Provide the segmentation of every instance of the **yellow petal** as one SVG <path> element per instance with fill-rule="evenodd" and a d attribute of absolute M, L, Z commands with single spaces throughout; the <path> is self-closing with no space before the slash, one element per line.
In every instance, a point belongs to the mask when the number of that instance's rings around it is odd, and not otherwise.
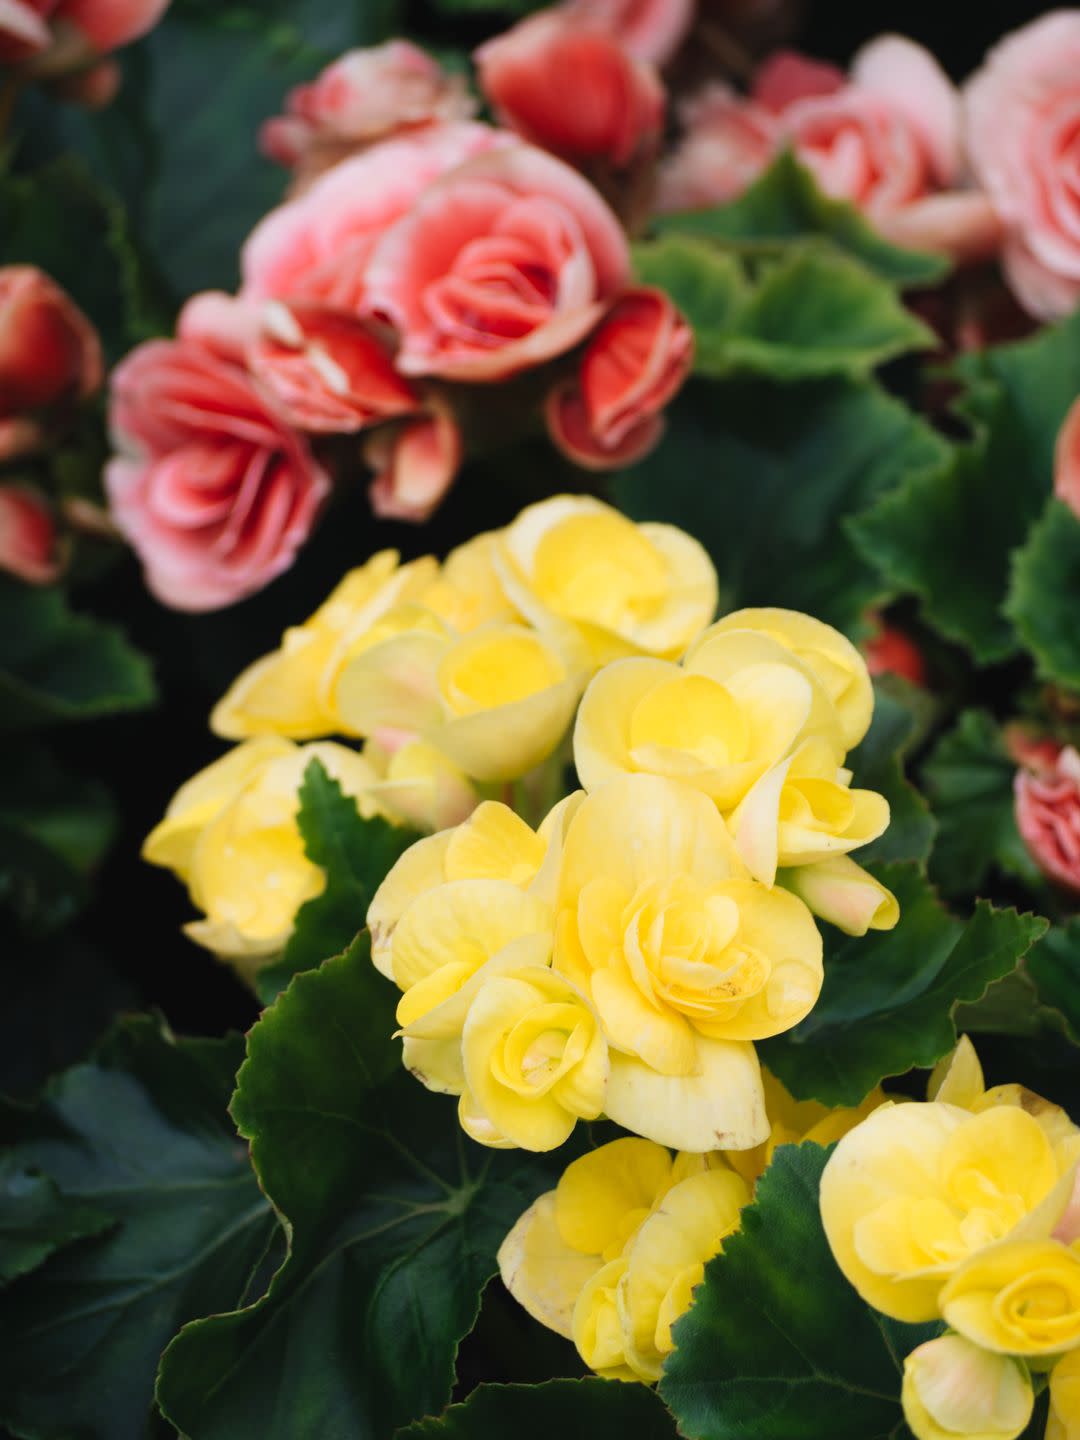
<path fill-rule="evenodd" d="M 1080 1344 L 1080 1257 L 1069 1247 L 1055 1241 L 1009 1241 L 991 1246 L 970 1258 L 947 1282 L 940 1296 L 942 1314 L 950 1326 L 981 1348 L 1003 1354 L 1041 1356 L 1064 1352 Z"/>
<path fill-rule="evenodd" d="M 509 806 L 486 800 L 480 804 L 471 815 L 449 838 L 446 856 L 446 879 L 483 878 L 504 879 L 523 887 L 532 881 L 543 862 L 545 846 L 543 841 Z"/>
<path fill-rule="evenodd" d="M 1034 1403 L 1033 1389 L 1027 1371 L 1014 1360 L 986 1353 L 959 1335 L 943 1335 L 916 1348 L 905 1357 L 902 1399 L 905 1418 L 917 1440 L 1017 1440 L 1030 1421 Z"/>
<path fill-rule="evenodd" d="M 589 1254 L 567 1244 L 556 1221 L 556 1193 L 547 1191 L 518 1220 L 500 1247 L 497 1258 L 503 1283 L 513 1296 L 533 1318 L 568 1339 L 572 1339 L 572 1317 L 577 1300 L 585 1286 L 603 1265 L 599 1254 Z"/>
<path fill-rule="evenodd" d="M 605 665 L 590 682 L 580 703 L 574 734 L 574 761 L 580 781 L 587 790 L 593 790 L 606 781 L 638 769 L 631 756 L 631 727 L 637 705 L 656 685 L 681 675 L 680 668 L 670 662 L 635 656 Z"/>
<path fill-rule="evenodd" d="M 927 1088 L 927 1100 L 937 1100 L 971 1110 L 986 1092 L 982 1069 L 974 1046 L 968 1036 L 962 1035 L 955 1049 L 934 1067 Z"/>
<path fill-rule="evenodd" d="M 548 758 L 566 733 L 572 720 L 580 688 L 575 679 L 566 680 L 520 700 L 489 710 L 445 720 L 432 731 L 433 740 L 467 774 L 483 782 L 507 781 L 519 778 Z"/>
<path fill-rule="evenodd" d="M 587 1153 L 566 1167 L 555 1192 L 555 1217 L 559 1234 L 568 1246 L 581 1253 L 602 1255 L 612 1249 L 621 1250 L 631 1232 L 671 1184 L 672 1160 L 668 1149 L 640 1137 L 623 1137 Z"/>
<path fill-rule="evenodd" d="M 1046 1440 L 1077 1440 L 1080 1435 L 1080 1350 L 1074 1350 L 1059 1361 L 1050 1375 L 1050 1417 L 1046 1433 Z"/>
<path fill-rule="evenodd" d="M 862 936 L 869 930 L 888 930 L 894 928 L 900 918 L 899 905 L 892 893 L 848 856 L 838 855 L 806 865 L 779 872 L 779 883 L 803 900 L 812 913 L 852 936 Z"/>
<path fill-rule="evenodd" d="M 333 697 L 333 707 L 347 733 L 366 736 L 375 735 L 381 730 L 397 730 L 409 734 L 430 735 L 441 723 L 442 709 L 438 696 L 437 672 L 439 663 L 450 642 L 437 634 L 418 631 L 399 634 L 364 649 L 344 664 L 337 679 Z"/>
<path fill-rule="evenodd" d="M 378 970 L 392 980 L 391 942 L 394 930 L 401 917 L 415 898 L 449 879 L 446 873 L 446 854 L 455 832 L 447 830 L 414 843 L 393 865 L 376 891 L 367 913 L 366 922 L 371 933 L 372 960 Z"/>
<path fill-rule="evenodd" d="M 575 1306 L 572 1318 L 572 1337 L 581 1357 L 597 1374 L 610 1379 L 637 1379 L 636 1374 L 626 1363 L 624 1334 L 618 1307 L 618 1290 L 625 1275 L 627 1260 L 617 1257 L 595 1272 L 582 1289 Z"/>

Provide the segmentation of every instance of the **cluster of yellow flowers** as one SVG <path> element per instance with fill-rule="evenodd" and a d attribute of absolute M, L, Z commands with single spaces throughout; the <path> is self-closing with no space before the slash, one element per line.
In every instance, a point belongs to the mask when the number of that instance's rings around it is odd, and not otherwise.
<path fill-rule="evenodd" d="M 604 1377 L 655 1382 L 672 1347 L 671 1326 L 690 1306 L 693 1289 L 703 1278 L 705 1263 L 721 1250 L 723 1240 L 739 1226 L 741 1210 L 778 1144 L 809 1140 L 828 1145 L 848 1131 L 886 1098 L 876 1089 L 858 1109 L 829 1110 L 815 1102 L 795 1102 L 775 1078 L 764 1072 L 763 1083 L 771 1130 L 766 1142 L 750 1151 L 671 1152 L 653 1142 L 630 1136 L 601 1146 L 568 1165 L 555 1190 L 544 1194 L 524 1213 L 499 1250 L 500 1271 L 507 1288 L 535 1319 L 574 1342 L 585 1363 Z"/>
<path fill-rule="evenodd" d="M 966 1038 L 932 1078 L 929 1102 L 882 1105 L 842 1139 L 826 1165 L 821 1184 L 821 1212 L 826 1234 L 839 1267 L 865 1300 L 886 1315 L 906 1322 L 946 1321 L 947 1333 L 918 1347 L 906 1359 L 902 1397 L 905 1417 L 917 1440 L 1016 1440 L 1031 1420 L 1035 1387 L 1049 1373 L 1051 1410 L 1045 1440 L 1076 1440 L 1080 1435 L 1080 1197 L 1073 1198 L 1080 1151 L 1080 1130 L 1061 1109 L 1015 1084 L 986 1089 L 976 1053 Z"/>

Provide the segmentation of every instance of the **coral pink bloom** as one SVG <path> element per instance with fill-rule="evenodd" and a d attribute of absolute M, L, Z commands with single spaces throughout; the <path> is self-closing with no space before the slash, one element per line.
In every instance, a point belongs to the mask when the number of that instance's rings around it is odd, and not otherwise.
<path fill-rule="evenodd" d="M 350 51 L 324 70 L 313 83 L 294 88 L 286 99 L 286 114 L 266 122 L 260 134 L 261 149 L 271 158 L 290 169 L 310 160 L 316 151 L 355 148 L 403 129 L 431 123 L 469 119 L 475 108 L 461 77 L 450 75 L 431 57 L 410 42 L 398 39 L 373 47 Z"/>
<path fill-rule="evenodd" d="M 615 35 L 603 28 L 583 24 L 565 11 L 549 10 L 529 18 L 482 46 L 476 53 L 480 84 L 499 120 L 539 146 L 573 162 L 605 160 L 617 167 L 627 166 L 637 155 L 655 150 L 663 127 L 665 99 L 664 89 L 652 67 L 634 58 Z"/>
<path fill-rule="evenodd" d="M 368 309 L 396 326 L 402 341 L 397 363 L 402 373 L 481 381 L 502 379 L 566 351 L 585 337 L 630 278 L 630 260 L 626 236 L 614 214 L 590 184 L 562 162 L 528 145 L 518 144 L 472 159 L 430 187 L 403 218 L 388 230 L 374 250 L 367 275 Z"/>
<path fill-rule="evenodd" d="M 30 488 L 13 484 L 0 485 L 0 568 L 31 584 L 47 584 L 56 579 L 60 570 L 56 552 L 56 529 L 52 513 L 40 495 Z"/>
<path fill-rule="evenodd" d="M 1071 891 L 1080 892 L 1080 756 L 1072 746 L 1061 749 L 1053 769 L 1036 772 L 1019 770 L 1014 781 L 1015 811 L 1018 828 L 1031 855 L 1046 875 Z"/>
<path fill-rule="evenodd" d="M 434 127 L 389 140 L 344 161 L 322 175 L 306 192 L 270 213 L 252 232 L 242 254 L 242 297 L 250 301 L 271 298 L 318 299 L 345 309 L 357 310 L 364 297 L 366 268 L 374 246 L 387 228 L 412 208 L 423 190 L 435 179 L 472 156 L 513 140 L 482 124 L 462 123 Z"/>
<path fill-rule="evenodd" d="M 602 26 L 618 37 L 632 56 L 661 67 L 670 59 L 686 37 L 694 16 L 697 0 L 570 0 L 560 8 L 572 19 L 581 23 Z"/>
<path fill-rule="evenodd" d="M 56 0 L 0 0 L 0 63 L 18 63 L 51 45 L 51 33 L 46 19 L 55 7 Z"/>
<path fill-rule="evenodd" d="M 419 409 L 419 397 L 407 381 L 397 373 L 386 345 L 359 319 L 316 302 L 272 301 L 264 306 L 262 331 L 247 353 L 248 365 L 254 375 L 272 393 L 283 415 L 293 424 L 308 432 L 343 433 L 356 431 L 374 422 Z"/>
<path fill-rule="evenodd" d="M 1070 409 L 1058 437 L 1055 454 L 1054 492 L 1080 519 L 1080 396 Z"/>
<path fill-rule="evenodd" d="M 108 465 L 105 481 L 113 518 L 140 555 L 150 588 L 164 604 L 183 610 L 207 610 L 230 604 L 259 589 L 290 566 L 329 489 L 329 479 L 313 459 L 304 441 L 271 409 L 243 371 L 193 341 L 153 341 L 136 349 L 113 373 L 111 425 L 123 454 Z"/>
<path fill-rule="evenodd" d="M 148 32 L 160 21 L 171 0 L 61 0 L 57 10 L 57 18 L 70 22 L 83 33 L 97 51 L 105 53 L 126 45 Z"/>
<path fill-rule="evenodd" d="M 626 291 L 588 343 L 576 379 L 558 386 L 549 398 L 546 414 L 552 439 L 571 458 L 589 469 L 610 469 L 639 458 L 654 446 L 664 428 L 660 413 L 684 382 L 692 364 L 693 336 L 688 324 L 663 291 L 641 288 Z"/>
<path fill-rule="evenodd" d="M 925 687 L 927 683 L 927 673 L 925 661 L 920 649 L 908 635 L 894 626 L 882 624 L 875 635 L 862 646 L 870 675 L 895 674 L 920 687 Z"/>
<path fill-rule="evenodd" d="M 1021 303 L 1038 319 L 1051 319 L 1070 313 L 1080 302 L 1080 9 L 1053 12 L 1005 38 L 988 56 L 985 64 L 965 88 L 966 138 L 972 166 L 1008 230 L 1002 257 L 1007 279 Z"/>
<path fill-rule="evenodd" d="M 84 397 L 94 392 L 101 384 L 103 365 L 100 344 L 91 324 L 66 293 L 44 273 L 31 265 L 0 267 L 0 420 L 76 397 Z"/>
<path fill-rule="evenodd" d="M 742 193 L 769 164 L 779 150 L 779 125 L 775 116 L 764 106 L 741 97 L 729 85 L 714 81 L 681 107 L 680 116 L 686 133 L 673 154 L 660 166 L 657 207 L 663 212 L 699 209 L 728 202 Z"/>
<path fill-rule="evenodd" d="M 452 484 L 463 458 L 462 437 L 453 416 L 441 407 L 428 414 L 398 426 L 391 426 L 374 433 L 364 447 L 365 460 L 377 472 L 369 491 L 372 508 L 380 518 L 422 522 L 430 516 Z"/>
<path fill-rule="evenodd" d="M 778 50 L 765 60 L 755 75 L 752 92 L 754 101 L 775 114 L 779 114 L 796 101 L 833 94 L 844 87 L 847 78 L 842 70 L 830 64 L 818 61 L 791 50 Z"/>

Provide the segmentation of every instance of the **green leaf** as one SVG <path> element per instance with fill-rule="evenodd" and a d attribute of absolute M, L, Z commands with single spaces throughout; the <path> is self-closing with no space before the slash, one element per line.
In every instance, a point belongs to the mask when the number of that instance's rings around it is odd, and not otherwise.
<path fill-rule="evenodd" d="M 862 864 L 874 861 L 927 861 L 935 840 L 936 824 L 927 802 L 905 776 L 904 759 L 919 729 L 919 694 L 914 687 L 898 684 L 894 679 L 892 684 L 879 680 L 875 682 L 875 704 L 873 718 L 868 734 L 846 762 L 854 773 L 853 786 L 879 791 L 890 802 L 890 827 L 879 839 L 860 849 L 855 857 Z"/>
<path fill-rule="evenodd" d="M 1035 985 L 1043 1003 L 1056 1009 L 1064 1019 L 1070 1038 L 1080 1045 L 1080 917 L 1073 917 L 1062 925 L 1054 925 L 1032 950 L 1026 962 L 1027 973 Z"/>
<path fill-rule="evenodd" d="M 690 384 L 670 409 L 667 437 L 650 458 L 614 479 L 615 501 L 634 518 L 669 521 L 689 531 L 705 544 L 718 567 L 723 608 L 751 605 L 784 605 L 807 611 L 852 634 L 860 631 L 866 607 L 882 598 L 883 588 L 875 568 L 861 560 L 846 533 L 845 522 L 912 475 L 940 465 L 948 447 L 925 423 L 873 385 L 837 379 L 790 387 L 755 379 L 717 385 Z"/>
<path fill-rule="evenodd" d="M 6 620 L 0 632 L 0 729 L 20 729 L 42 724 L 86 719 L 121 711 L 145 708 L 154 701 L 155 692 L 148 660 L 131 648 L 117 629 L 85 616 L 72 614 L 58 589 L 26 585 L 10 577 L 0 576 L 0 605 Z"/>
<path fill-rule="evenodd" d="M 481 1290 L 495 1271 L 495 1252 L 513 1223 L 550 1179 L 536 1156 L 484 1150 L 463 1138 L 452 1101 L 429 1094 L 403 1070 L 393 1032 L 396 991 L 371 966 L 366 933 L 346 953 L 296 977 L 251 1032 L 232 1107 L 262 1185 L 288 1226 L 289 1256 L 262 1300 L 245 1309 L 192 1323 L 172 1342 L 163 1359 L 157 1392 L 162 1409 L 179 1431 L 202 1440 L 233 1440 L 242 1433 L 268 1440 L 316 1440 L 333 1434 L 359 1440 L 384 1440 L 398 1426 L 441 1409 L 450 1396 L 457 1345 L 475 1322 Z"/>
<path fill-rule="evenodd" d="M 539 1385 L 480 1385 L 463 1404 L 451 1405 L 439 1419 L 424 1419 L 399 1431 L 395 1440 L 510 1440 L 554 1440 L 607 1440 L 622 1435 L 628 1440 L 678 1440 L 674 1420 L 654 1391 L 642 1385 L 590 1378 L 586 1379 L 555 1379 Z"/>
<path fill-rule="evenodd" d="M 944 257 L 899 249 L 888 242 L 849 204 L 826 197 L 817 187 L 810 173 L 788 151 L 779 156 L 767 172 L 737 200 L 714 209 L 658 216 L 653 225 L 659 232 L 691 234 L 740 245 L 747 251 L 760 253 L 778 244 L 817 235 L 825 237 L 888 281 L 902 287 L 931 285 L 944 277 L 950 267 Z"/>
<path fill-rule="evenodd" d="M 640 279 L 667 291 L 692 324 L 695 334 L 695 372 L 720 379 L 733 373 L 759 374 L 785 382 L 837 375 L 864 377 L 882 362 L 908 350 L 935 347 L 935 337 L 900 302 L 889 284 L 824 242 L 793 245 L 790 252 L 763 267 L 759 282 L 751 289 L 735 256 L 699 240 L 675 234 L 635 247 L 635 262 Z"/>
<path fill-rule="evenodd" d="M 2 1120 L 14 1163 L 47 1173 L 68 1202 L 101 1210 L 118 1222 L 106 1235 L 66 1248 L 0 1292 L 0 1416 L 19 1435 L 58 1440 L 76 1433 L 94 1440 L 143 1440 L 158 1360 L 165 1343 L 186 1320 L 237 1304 L 274 1230 L 272 1216 L 226 1114 L 226 1102 L 241 1050 L 239 1039 L 176 1042 L 158 1022 L 142 1017 L 120 1025 L 91 1061 L 54 1081 L 35 1110 L 10 1107 Z"/>
<path fill-rule="evenodd" d="M 76 1240 L 98 1235 L 113 1224 L 113 1217 L 97 1207 L 79 1203 L 63 1196 L 49 1177 L 38 1170 L 26 1167 L 11 1156 L 0 1156 L 0 1283 L 9 1281 L 34 1269 L 53 1253 Z"/>
<path fill-rule="evenodd" d="M 1041 513 L 1052 488 L 1054 442 L 1069 403 L 1080 393 L 1080 318 L 1021 344 L 1000 347 L 966 359 L 956 368 L 972 386 L 959 409 L 974 424 L 974 441 L 955 450 L 951 463 L 940 472 L 913 476 L 903 488 L 883 499 L 871 513 L 853 522 L 852 530 L 861 551 L 895 587 L 918 594 L 931 621 L 948 637 L 967 647 L 983 665 L 1005 659 L 1017 649 L 1017 638 L 1004 610 L 1012 557 Z M 1033 608 L 1040 601 L 1038 564 L 1051 558 L 1061 573 L 1071 573 L 1067 546 L 1057 548 L 1058 535 L 1045 528 L 1060 523 L 1047 517 L 1019 565 L 1009 609 L 1014 619 L 1040 621 Z M 1048 638 L 1049 654 L 1057 655 L 1052 634 Z M 1051 553 L 1035 556 L 1038 545 Z"/>
<path fill-rule="evenodd" d="M 1039 870 L 1031 859 L 1016 827 L 1012 782 L 1018 766 L 1008 753 L 999 727 L 987 712 L 971 710 L 963 713 L 954 728 L 940 740 L 924 767 L 926 787 L 940 828 L 930 868 L 935 881 L 947 896 L 977 894 L 995 867 L 1017 877 L 1038 891 L 1043 888 Z"/>
<path fill-rule="evenodd" d="M 1032 652 L 1040 676 L 1071 689 L 1080 689 L 1080 636 L 1078 632 L 1075 598 L 1080 591 L 1080 521 L 1064 503 L 1052 499 L 1040 520 L 1035 524 L 1024 547 L 1016 554 L 1007 609 L 1026 648 Z"/>
<path fill-rule="evenodd" d="M 947 913 L 928 882 L 914 865 L 871 866 L 878 878 L 896 894 L 902 915 L 895 929 L 851 938 L 829 929 L 826 940 L 825 981 L 819 1001 L 809 1015 L 791 1031 L 759 1044 L 762 1059 L 798 1099 L 814 1098 L 828 1105 L 856 1105 L 881 1079 L 934 1064 L 954 1046 L 958 1037 L 952 1015 L 957 1002 L 977 1002 L 993 982 L 1012 972 L 1029 948 L 1045 933 L 1048 922 L 1041 917 L 993 907 L 981 900 L 966 924 Z"/>
<path fill-rule="evenodd" d="M 297 915 L 295 927 L 280 961 L 258 972 L 255 983 L 263 1003 L 270 1003 L 298 972 L 315 967 L 327 958 L 345 951 L 365 923 L 366 913 L 376 889 L 397 859 L 420 836 L 418 831 L 392 825 L 381 817 L 363 818 L 353 798 L 344 794 L 337 781 L 329 777 L 320 763 L 313 760 L 307 767 L 300 791 L 298 822 L 307 857 L 326 871 L 326 887 L 322 894 L 304 904 Z"/>
<path fill-rule="evenodd" d="M 903 1356 L 942 1328 L 901 1325 L 875 1313 L 858 1296 L 834 1262 L 821 1222 L 818 1191 L 828 1151 L 810 1143 L 781 1146 L 757 1185 L 754 1203 L 743 1210 L 740 1231 L 725 1241 L 723 1252 L 709 1263 L 690 1310 L 674 1327 L 675 1350 L 666 1365 L 659 1392 L 678 1419 L 680 1433 L 692 1440 L 892 1440 L 905 1432 L 900 1404 Z"/>

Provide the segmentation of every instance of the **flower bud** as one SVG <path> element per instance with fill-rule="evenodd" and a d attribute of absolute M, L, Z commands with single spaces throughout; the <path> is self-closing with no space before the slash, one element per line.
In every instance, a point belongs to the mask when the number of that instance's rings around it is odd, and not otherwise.
<path fill-rule="evenodd" d="M 17 484 L 0 484 L 0 568 L 31 584 L 48 584 L 57 578 L 60 568 L 56 553 L 56 529 L 52 512 L 37 491 Z"/>
<path fill-rule="evenodd" d="M 67 294 L 43 272 L 28 264 L 0 268 L 0 420 L 94 393 L 102 381 L 103 365 L 100 344 L 93 327 Z"/>
<path fill-rule="evenodd" d="M 901 1397 L 905 1419 L 917 1440 L 1015 1440 L 1029 1423 L 1034 1403 L 1032 1385 L 1026 1369 L 1011 1357 L 986 1352 L 959 1335 L 947 1334 L 919 1346 L 906 1357 Z"/>

